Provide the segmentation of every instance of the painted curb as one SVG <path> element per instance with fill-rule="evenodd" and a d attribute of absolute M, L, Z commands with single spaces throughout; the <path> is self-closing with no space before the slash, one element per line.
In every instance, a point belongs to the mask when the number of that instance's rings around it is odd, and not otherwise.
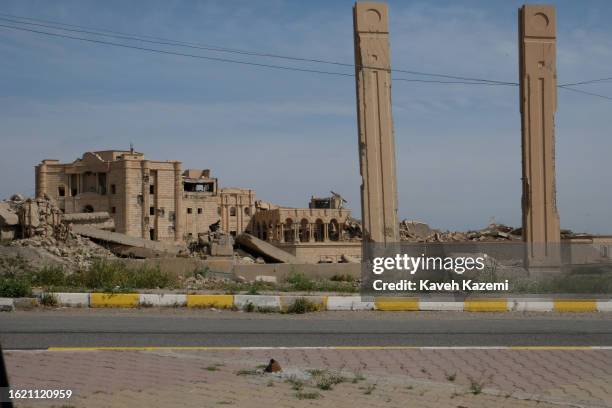
<path fill-rule="evenodd" d="M 447 301 L 443 302 L 437 301 L 421 301 L 419 305 L 419 310 L 422 311 L 464 311 L 464 302 L 460 301 Z"/>
<path fill-rule="evenodd" d="M 601 312 L 612 312 L 612 300 L 598 300 L 597 305 L 598 311 Z"/>
<path fill-rule="evenodd" d="M 265 308 L 272 309 L 277 311 L 281 310 L 281 305 L 280 296 L 266 295 L 234 295 L 234 306 L 242 310 L 250 303 L 257 308 Z"/>
<path fill-rule="evenodd" d="M 126 294 L 104 293 L 90 293 L 90 307 L 94 308 L 101 307 L 137 307 L 139 304 L 140 294 Z"/>
<path fill-rule="evenodd" d="M 114 307 L 129 308 L 155 306 L 168 307 L 210 308 L 229 309 L 234 308 L 242 310 L 250 303 L 257 307 L 280 311 L 284 311 L 299 298 L 304 298 L 316 304 L 319 310 L 336 311 L 354 311 L 369 310 L 392 311 L 453 311 L 488 312 L 612 312 L 612 299 L 532 299 L 510 298 L 488 299 L 466 299 L 462 301 L 439 301 L 415 298 L 387 297 L 374 298 L 374 300 L 362 300 L 361 296 L 289 295 L 210 295 L 111 293 L 61 293 L 50 293 L 56 297 L 59 306 L 74 307 Z M 12 298 L 0 298 L 0 310 L 12 311 L 18 307 L 17 300 Z"/>
<path fill-rule="evenodd" d="M 307 295 L 303 296 L 295 295 L 289 295 L 285 296 L 280 296 L 280 302 L 281 310 L 284 311 L 288 310 L 289 307 L 294 304 L 295 301 L 300 298 L 305 299 L 312 303 L 316 305 L 318 311 L 323 311 L 327 310 L 327 304 L 328 296 L 317 296 Z"/>
<path fill-rule="evenodd" d="M 508 305 L 511 311 L 528 312 L 549 312 L 554 311 L 554 300 L 536 300 L 512 299 L 508 299 Z"/>
<path fill-rule="evenodd" d="M 418 298 L 375 298 L 375 304 L 376 310 L 387 311 L 419 311 L 419 304 L 420 302 Z"/>
<path fill-rule="evenodd" d="M 53 293 L 48 293 L 56 298 L 58 305 L 62 306 L 71 307 L 90 307 L 90 293 L 69 293 L 55 292 Z"/>
<path fill-rule="evenodd" d="M 375 310 L 375 303 L 372 301 L 362 301 L 362 298 L 359 296 L 329 296 L 327 300 L 327 311 L 348 311 L 371 310 Z"/>
<path fill-rule="evenodd" d="M 187 306 L 192 308 L 196 307 L 203 308 L 232 308 L 234 304 L 234 295 L 187 295 Z"/>
<path fill-rule="evenodd" d="M 160 306 L 179 307 L 183 307 L 187 305 L 187 295 L 181 294 L 140 294 L 139 299 L 139 306 Z"/>
<path fill-rule="evenodd" d="M 16 308 L 14 306 L 14 302 L 13 298 L 0 298 L 0 311 L 12 311 Z"/>

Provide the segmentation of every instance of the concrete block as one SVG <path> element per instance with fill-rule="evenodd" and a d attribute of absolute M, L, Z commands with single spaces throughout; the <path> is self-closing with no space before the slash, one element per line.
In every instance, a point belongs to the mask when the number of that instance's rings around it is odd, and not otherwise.
<path fill-rule="evenodd" d="M 62 306 L 75 307 L 89 307 L 90 299 L 89 293 L 50 293 L 58 300 L 58 305 Z"/>
<path fill-rule="evenodd" d="M 234 304 L 237 308 L 242 309 L 249 303 L 252 303 L 254 306 L 259 307 L 272 308 L 279 311 L 281 307 L 280 296 L 254 295 L 234 295 Z"/>
<path fill-rule="evenodd" d="M 382 297 L 380 298 L 376 298 L 375 301 L 376 310 L 391 311 L 419 311 L 419 298 L 414 298 L 388 297 L 386 298 Z"/>
<path fill-rule="evenodd" d="M 14 303 L 12 298 L 0 298 L 0 311 L 13 311 L 14 309 Z"/>
<path fill-rule="evenodd" d="M 213 308 L 232 308 L 234 304 L 234 295 L 187 295 L 187 306 L 190 307 Z"/>
<path fill-rule="evenodd" d="M 277 283 L 277 278 L 276 276 L 266 275 L 258 275 L 255 277 L 255 281 L 258 281 L 270 283 Z"/>
<path fill-rule="evenodd" d="M 612 312 L 612 300 L 601 300 L 597 301 L 597 310 L 600 312 Z"/>
<path fill-rule="evenodd" d="M 187 295 L 183 294 L 140 294 L 139 305 L 144 306 L 158 306 L 181 307 L 187 305 Z"/>
<path fill-rule="evenodd" d="M 508 311 L 508 299 L 472 299 L 470 300 L 464 300 L 464 311 L 473 312 L 504 312 Z"/>
<path fill-rule="evenodd" d="M 13 301 L 14 308 L 20 310 L 29 310 L 34 308 L 38 306 L 39 302 L 38 298 L 14 298 Z"/>
<path fill-rule="evenodd" d="M 549 312 L 554 310 L 554 303 L 552 300 L 540 299 L 508 299 L 509 311 L 531 312 Z"/>
<path fill-rule="evenodd" d="M 139 294 L 126 294 L 104 293 L 90 293 L 90 307 L 122 307 L 128 308 L 137 307 L 139 304 Z"/>
<path fill-rule="evenodd" d="M 329 296 L 327 300 L 327 310 L 335 310 L 339 311 L 344 310 L 375 310 L 375 303 L 370 301 L 362 301 L 362 298 L 359 296 Z"/>
<path fill-rule="evenodd" d="M 565 299 L 554 299 L 554 310 L 560 312 L 593 312 L 597 311 L 598 306 L 596 300 L 582 299 L 577 300 Z"/>

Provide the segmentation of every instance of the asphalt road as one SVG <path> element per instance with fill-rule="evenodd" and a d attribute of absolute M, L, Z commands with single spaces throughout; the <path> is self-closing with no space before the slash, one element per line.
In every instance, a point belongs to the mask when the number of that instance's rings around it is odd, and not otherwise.
<path fill-rule="evenodd" d="M 303 316 L 250 314 L 234 312 L 206 313 L 143 311 L 134 312 L 96 311 L 90 309 L 79 312 L 17 312 L 0 314 L 0 343 L 4 349 L 45 349 L 49 347 L 91 347 L 108 346 L 123 347 L 142 346 L 165 347 L 196 346 L 285 346 L 289 347 L 304 346 L 612 346 L 612 318 L 596 314 L 578 314 L 570 316 L 548 315 L 497 315 L 438 312 L 430 313 L 336 312 Z"/>

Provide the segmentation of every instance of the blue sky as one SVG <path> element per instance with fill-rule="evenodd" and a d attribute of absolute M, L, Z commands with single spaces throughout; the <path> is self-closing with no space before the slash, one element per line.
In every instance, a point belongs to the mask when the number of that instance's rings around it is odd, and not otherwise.
<path fill-rule="evenodd" d="M 0 163 L 0 198 L 15 192 L 33 194 L 33 166 L 46 157 L 71 162 L 85 151 L 129 147 L 130 142 L 152 159 L 182 159 L 185 168 L 210 168 L 222 186 L 254 187 L 259 198 L 288 206 L 304 206 L 311 194 L 326 195 L 330 189 L 343 194 L 359 218 L 359 183 L 354 82 L 353 78 L 280 71 L 156 54 L 0 29 L 0 140 L 3 148 Z M 438 85 L 395 82 L 392 90 L 398 165 L 400 218 L 421 220 L 441 229 L 481 228 L 492 219 L 513 225 L 520 225 L 520 120 L 516 87 Z M 4 1 L 0 5 L 0 12 L 131 33 L 220 46 L 353 63 L 351 1 L 98 1 Z M 517 1 L 494 1 L 389 1 L 393 68 L 517 82 Z M 612 202 L 610 117 L 612 101 L 559 90 L 556 122 L 558 204 L 563 228 L 612 234 L 612 219 L 608 211 Z M 558 83 L 612 76 L 612 3 L 607 1 L 556 1 L 558 21 Z M 204 55 L 348 72 L 348 68 L 252 58 L 215 52 L 196 51 Z M 583 90 L 612 95 L 612 82 L 583 86 Z"/>

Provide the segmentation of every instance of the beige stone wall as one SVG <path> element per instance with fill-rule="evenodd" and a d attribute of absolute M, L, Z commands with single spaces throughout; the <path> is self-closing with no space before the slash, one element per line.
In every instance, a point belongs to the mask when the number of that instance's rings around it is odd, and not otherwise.
<path fill-rule="evenodd" d="M 281 244 L 275 242 L 275 246 L 292 254 L 301 262 L 308 263 L 331 262 L 339 262 L 343 254 L 357 259 L 361 259 L 362 253 L 362 246 L 361 242 L 340 242 L 336 243 L 330 242 L 325 243 L 301 243 L 297 244 L 287 243 Z"/>
<path fill-rule="evenodd" d="M 252 216 L 255 212 L 255 191 L 250 189 L 230 188 L 224 188 L 219 191 L 220 198 L 221 226 L 223 230 L 234 235 L 239 234 L 249 229 L 249 224 Z"/>
<path fill-rule="evenodd" d="M 219 209 L 219 196 L 212 193 L 203 193 L 205 192 L 193 193 L 185 192 L 183 195 L 183 225 L 183 231 L 187 238 L 197 238 L 199 233 L 205 233 L 209 231 L 209 226 L 220 220 Z M 191 208 L 191 213 L 188 212 Z"/>

